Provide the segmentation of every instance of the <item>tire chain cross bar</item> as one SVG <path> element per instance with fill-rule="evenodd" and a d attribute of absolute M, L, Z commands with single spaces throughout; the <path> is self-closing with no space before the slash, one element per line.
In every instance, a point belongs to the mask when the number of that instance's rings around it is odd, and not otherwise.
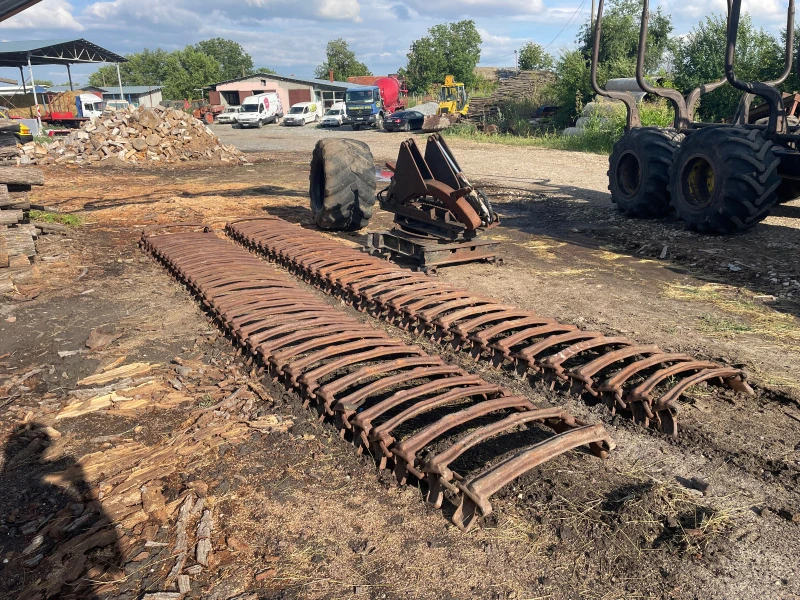
<path fill-rule="evenodd" d="M 457 506 L 452 521 L 463 531 L 473 526 L 479 517 L 492 513 L 491 495 L 541 463 L 580 446 L 605 459 L 615 444 L 601 424 L 587 425 L 560 408 L 539 408 L 523 397 L 447 363 L 335 309 L 287 275 L 237 245 L 220 238 L 201 225 L 182 223 L 145 229 L 139 244 L 200 299 L 207 310 L 246 355 L 304 398 L 306 407 L 314 403 L 322 418 L 335 422 L 343 438 L 351 438 L 361 451 L 371 452 L 381 467 L 392 466 L 400 484 L 411 476 L 424 483 L 428 500 L 439 508 L 448 493 Z M 454 463 L 473 447 L 478 452 L 502 448 L 502 453 L 483 469 L 460 471 Z M 517 439 L 523 430 L 531 443 L 521 448 L 507 440 Z"/>
<path fill-rule="evenodd" d="M 629 416 L 638 424 L 654 427 L 669 435 L 677 436 L 678 399 L 690 386 L 703 382 L 720 384 L 742 393 L 753 394 L 742 370 L 710 361 L 696 360 L 687 354 L 666 352 L 654 345 L 643 345 L 625 337 L 607 335 L 597 331 L 587 331 L 470 292 L 410 271 L 275 217 L 230 222 L 225 229 L 231 237 L 288 269 L 313 285 L 374 316 L 383 318 L 407 330 L 427 334 L 436 341 L 470 353 L 475 357 L 548 382 L 552 390 L 557 386 L 569 392 L 604 401 L 611 411 Z"/>

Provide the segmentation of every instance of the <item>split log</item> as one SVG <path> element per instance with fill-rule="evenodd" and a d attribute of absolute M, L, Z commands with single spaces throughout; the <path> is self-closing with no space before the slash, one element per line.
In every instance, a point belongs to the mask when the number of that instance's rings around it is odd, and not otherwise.
<path fill-rule="evenodd" d="M 9 210 L 0 210 L 0 225 L 14 225 L 22 221 L 24 217 L 23 210 L 11 209 Z"/>
<path fill-rule="evenodd" d="M 5 184 L 0 184 L 0 206 L 2 206 L 4 201 L 8 200 L 9 198 L 9 193 L 8 186 Z"/>
<path fill-rule="evenodd" d="M 36 185 L 44 185 L 44 175 L 42 171 L 36 168 L 18 167 L 10 167 L 0 166 L 0 181 L 9 184 Z"/>

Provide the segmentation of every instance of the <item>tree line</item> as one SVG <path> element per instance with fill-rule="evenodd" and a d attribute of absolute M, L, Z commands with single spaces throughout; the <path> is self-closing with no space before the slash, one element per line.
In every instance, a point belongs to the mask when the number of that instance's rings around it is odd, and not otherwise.
<path fill-rule="evenodd" d="M 127 56 L 129 62 L 120 65 L 123 85 L 162 85 L 165 98 L 199 98 L 201 88 L 215 82 L 272 70 L 255 68 L 251 56 L 236 42 L 215 37 L 177 51 L 147 50 Z M 722 78 L 726 27 L 726 16 L 713 14 L 700 21 L 687 35 L 674 36 L 671 16 L 658 9 L 650 14 L 645 65 L 647 74 L 661 83 L 685 92 L 701 84 Z M 432 26 L 421 39 L 413 41 L 406 56 L 406 64 L 398 69 L 411 93 L 428 93 L 449 74 L 473 89 L 478 83 L 475 68 L 480 60 L 482 39 L 472 19 Z M 525 70 L 548 69 L 556 74 L 555 81 L 542 97 L 561 107 L 560 120 L 567 123 L 594 94 L 589 79 L 593 32 L 588 18 L 577 34 L 576 48 L 554 57 L 532 40 L 518 49 L 518 68 Z M 642 5 L 636 0 L 611 0 L 604 14 L 598 72 L 601 85 L 610 78 L 634 76 Z M 749 15 L 742 14 L 737 51 L 737 74 L 744 79 L 768 81 L 782 71 L 784 33 L 780 38 L 754 26 Z M 344 39 L 338 38 L 327 43 L 325 59 L 315 70 L 315 76 L 327 79 L 330 72 L 340 81 L 353 76 L 372 75 L 366 65 L 359 61 Z M 727 85 L 701 98 L 697 117 L 708 122 L 730 117 L 741 93 Z M 116 72 L 113 65 L 101 68 L 90 76 L 89 83 L 96 86 L 116 85 Z M 782 86 L 785 90 L 797 90 L 800 84 L 795 71 Z M 795 57 L 800 43 L 800 35 L 795 35 Z"/>
<path fill-rule="evenodd" d="M 160 49 L 143 51 L 126 55 L 128 62 L 120 63 L 120 76 L 124 86 L 161 86 L 163 97 L 169 99 L 183 99 L 200 98 L 201 89 L 210 84 L 253 74 L 257 72 L 275 72 L 267 68 L 255 69 L 252 58 L 238 42 L 221 38 L 214 38 L 170 52 Z M 89 76 L 88 84 L 97 87 L 116 87 L 118 83 L 116 67 L 111 64 L 100 68 Z"/>

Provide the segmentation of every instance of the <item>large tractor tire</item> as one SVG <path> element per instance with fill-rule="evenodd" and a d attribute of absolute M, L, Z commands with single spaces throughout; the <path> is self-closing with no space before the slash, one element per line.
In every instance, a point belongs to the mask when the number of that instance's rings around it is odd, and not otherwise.
<path fill-rule="evenodd" d="M 667 215 L 671 212 L 668 188 L 670 167 L 672 163 L 674 153 L 683 136 L 674 130 L 651 127 L 642 127 L 629 130 L 614 146 L 609 159 L 609 188 L 613 201 L 620 211 L 629 216 L 644 218 L 659 218 Z"/>
<path fill-rule="evenodd" d="M 670 191 L 673 206 L 678 216 L 692 228 L 702 233 L 728 234 L 746 229 L 763 220 L 778 201 L 778 190 L 782 180 L 778 173 L 779 160 L 774 151 L 774 144 L 764 138 L 758 130 L 730 126 L 704 127 L 688 136 L 676 152 L 671 172 Z"/>
<path fill-rule="evenodd" d="M 313 152 L 310 168 L 310 194 L 311 208 L 315 223 L 323 230 L 354 231 L 362 228 L 367 225 L 372 215 L 376 197 L 375 169 L 372 154 L 367 144 L 358 140 L 337 138 L 327 138 L 319 140 Z"/>
<path fill-rule="evenodd" d="M 777 191 L 779 203 L 785 203 L 797 199 L 800 195 L 800 180 L 784 179 L 779 187 Z"/>

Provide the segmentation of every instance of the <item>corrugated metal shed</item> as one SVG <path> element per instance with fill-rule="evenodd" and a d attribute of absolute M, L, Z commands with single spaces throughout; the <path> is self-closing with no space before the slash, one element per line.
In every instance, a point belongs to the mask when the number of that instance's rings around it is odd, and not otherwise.
<path fill-rule="evenodd" d="M 0 0 L 0 22 L 5 20 L 38 3 L 41 0 Z"/>
<path fill-rule="evenodd" d="M 75 39 L 40 40 L 0 42 L 0 67 L 19 67 L 28 65 L 29 57 L 31 65 L 62 65 L 86 63 L 115 62 L 113 63 L 128 62 L 124 57 L 98 46 L 82 38 Z"/>

